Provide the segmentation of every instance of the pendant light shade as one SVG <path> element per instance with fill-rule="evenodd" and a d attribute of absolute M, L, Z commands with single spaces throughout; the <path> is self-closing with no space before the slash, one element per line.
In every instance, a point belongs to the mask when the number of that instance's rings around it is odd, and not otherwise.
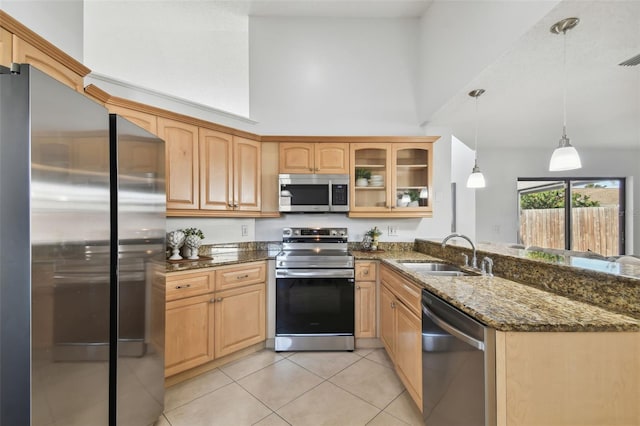
<path fill-rule="evenodd" d="M 478 139 L 478 97 L 482 95 L 486 91 L 483 89 L 477 89 L 469 92 L 469 96 L 475 98 L 476 104 L 476 113 L 475 136 L 475 157 L 474 166 L 470 175 L 468 178 L 466 186 L 469 188 L 484 188 L 486 185 L 485 179 L 477 163 Z"/>
<path fill-rule="evenodd" d="M 484 188 L 486 185 L 484 176 L 479 168 L 476 163 L 473 168 L 471 173 L 468 178 L 466 186 L 469 188 Z"/>
<path fill-rule="evenodd" d="M 578 169 L 582 167 L 580 158 L 578 152 L 569 142 L 569 138 L 564 135 L 560 140 L 559 146 L 554 151 L 551 158 L 549 168 L 550 171 L 562 171 Z"/>
<path fill-rule="evenodd" d="M 553 153 L 549 165 L 549 171 L 565 171 L 578 169 L 582 167 L 580 158 L 578 152 L 570 143 L 570 141 L 566 134 L 567 112 L 566 113 L 567 87 L 566 56 L 566 32 L 576 26 L 579 22 L 579 18 L 567 18 L 558 22 L 551 27 L 550 31 L 555 34 L 563 34 L 563 64 L 564 70 L 563 93 L 563 133 L 558 146 Z"/>

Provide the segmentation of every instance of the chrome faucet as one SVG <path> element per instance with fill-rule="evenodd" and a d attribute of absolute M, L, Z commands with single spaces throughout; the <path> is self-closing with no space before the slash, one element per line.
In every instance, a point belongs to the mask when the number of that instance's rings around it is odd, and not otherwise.
<path fill-rule="evenodd" d="M 443 248 L 444 248 L 446 244 L 450 239 L 458 237 L 467 240 L 471 246 L 472 250 L 473 250 L 472 261 L 472 265 L 471 265 L 474 269 L 478 269 L 477 264 L 476 248 L 474 244 L 470 238 L 462 234 L 454 233 L 451 234 L 444 238 L 441 244 Z"/>

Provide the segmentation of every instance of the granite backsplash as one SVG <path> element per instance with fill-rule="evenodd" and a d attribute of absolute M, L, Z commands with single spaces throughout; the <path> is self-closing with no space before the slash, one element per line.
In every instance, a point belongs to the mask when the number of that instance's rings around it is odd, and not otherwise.
<path fill-rule="evenodd" d="M 485 256 L 489 256 L 493 261 L 493 273 L 497 276 L 565 296 L 571 299 L 587 303 L 636 318 L 640 320 L 640 279 L 555 263 L 548 263 L 543 260 L 502 254 L 491 251 L 477 250 L 478 263 Z M 443 248 L 439 242 L 416 239 L 415 250 L 457 264 L 462 264 L 461 253 L 466 253 L 471 260 L 472 249 L 465 247 L 449 245 Z"/>

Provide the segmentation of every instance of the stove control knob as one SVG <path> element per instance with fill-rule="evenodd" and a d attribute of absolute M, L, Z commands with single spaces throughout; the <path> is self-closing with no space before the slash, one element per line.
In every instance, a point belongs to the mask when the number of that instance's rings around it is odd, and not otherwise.
<path fill-rule="evenodd" d="M 295 231 L 294 229 L 294 234 L 296 235 L 300 235 L 300 231 L 301 230 L 297 229 Z"/>
<path fill-rule="evenodd" d="M 345 234 L 346 234 L 344 230 L 342 230 L 339 232 L 340 236 L 345 236 Z"/>
<path fill-rule="evenodd" d="M 283 235 L 286 236 L 290 236 L 291 234 L 291 230 L 290 228 L 287 228 L 283 229 Z"/>
<path fill-rule="evenodd" d="M 330 231 L 331 236 L 335 236 L 337 235 L 337 231 L 333 229 Z"/>
<path fill-rule="evenodd" d="M 279 266 L 284 266 L 284 261 L 280 261 L 279 264 Z"/>

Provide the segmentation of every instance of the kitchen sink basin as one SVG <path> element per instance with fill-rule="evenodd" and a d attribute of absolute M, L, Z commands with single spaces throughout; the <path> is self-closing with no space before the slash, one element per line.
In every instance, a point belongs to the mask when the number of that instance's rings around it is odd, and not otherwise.
<path fill-rule="evenodd" d="M 473 275 L 462 270 L 460 267 L 451 264 L 432 262 L 399 262 L 400 265 L 417 273 L 426 275 L 449 276 L 460 276 Z"/>

